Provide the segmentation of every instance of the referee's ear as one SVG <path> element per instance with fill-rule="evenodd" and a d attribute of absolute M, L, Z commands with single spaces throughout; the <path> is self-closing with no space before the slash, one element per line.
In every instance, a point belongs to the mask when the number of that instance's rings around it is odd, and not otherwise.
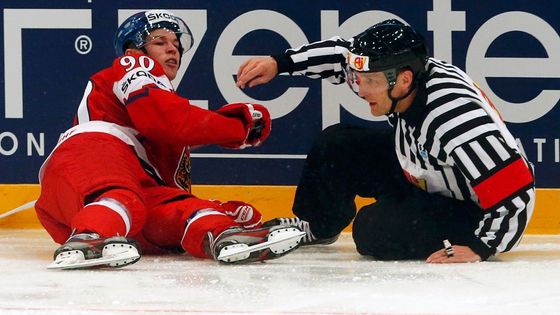
<path fill-rule="evenodd" d="M 397 83 L 401 85 L 401 87 L 405 89 L 407 91 L 412 84 L 413 80 L 413 73 L 410 69 L 405 69 L 401 71 L 400 72 L 397 77 Z"/>

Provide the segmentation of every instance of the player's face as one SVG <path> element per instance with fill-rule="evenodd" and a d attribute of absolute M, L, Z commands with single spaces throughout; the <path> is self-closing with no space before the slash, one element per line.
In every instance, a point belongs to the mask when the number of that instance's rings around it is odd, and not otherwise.
<path fill-rule="evenodd" d="M 356 72 L 359 91 L 358 95 L 366 100 L 369 104 L 372 115 L 378 117 L 386 114 L 390 111 L 392 102 L 388 95 L 389 84 L 385 76 L 382 72 L 373 72 L 369 73 L 361 72 Z"/>
<path fill-rule="evenodd" d="M 179 41 L 175 33 L 165 29 L 157 29 L 150 33 L 147 38 L 147 42 L 144 47 L 146 49 L 147 55 L 157 61 L 163 66 L 166 75 L 171 81 L 176 77 L 180 62 Z"/>

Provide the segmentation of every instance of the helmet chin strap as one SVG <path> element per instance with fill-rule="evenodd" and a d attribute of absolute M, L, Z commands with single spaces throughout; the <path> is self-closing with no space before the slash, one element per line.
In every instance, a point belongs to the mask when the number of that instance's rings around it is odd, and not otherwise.
<path fill-rule="evenodd" d="M 387 115 L 391 115 L 395 110 L 398 103 L 402 98 L 396 98 L 392 97 L 391 93 L 393 89 L 393 86 L 392 86 L 388 89 L 387 94 L 388 92 L 388 97 L 390 98 L 392 102 L 390 110 L 385 114 Z"/>
<path fill-rule="evenodd" d="M 413 83 L 410 87 L 406 94 L 400 97 L 396 98 L 391 95 L 391 93 L 395 85 L 396 84 L 391 85 L 389 89 L 387 90 L 388 96 L 391 100 L 392 102 L 390 110 L 384 115 L 389 115 L 393 113 L 394 113 L 399 101 L 406 98 L 407 97 L 414 91 L 417 85 L 417 83 L 415 79 Z"/>

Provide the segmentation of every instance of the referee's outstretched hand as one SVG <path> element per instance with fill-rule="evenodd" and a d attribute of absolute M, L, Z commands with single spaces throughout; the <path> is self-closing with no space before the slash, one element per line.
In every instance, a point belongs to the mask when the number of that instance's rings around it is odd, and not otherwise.
<path fill-rule="evenodd" d="M 237 81 L 236 85 L 240 88 L 243 89 L 248 86 L 249 87 L 254 87 L 254 86 L 266 83 L 273 79 L 278 73 L 278 68 L 277 63 L 275 59 L 271 57 L 253 57 L 244 62 L 239 68 L 237 74 Z"/>
<path fill-rule="evenodd" d="M 427 258 L 426 263 L 460 263 L 477 262 L 481 261 L 481 257 L 473 251 L 468 246 L 454 245 L 452 246 L 454 254 L 451 256 L 448 255 L 445 248 L 444 248 L 433 253 Z"/>

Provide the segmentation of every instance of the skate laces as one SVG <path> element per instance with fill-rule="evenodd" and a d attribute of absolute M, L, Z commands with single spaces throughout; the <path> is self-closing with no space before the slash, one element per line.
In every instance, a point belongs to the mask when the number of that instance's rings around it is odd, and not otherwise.
<path fill-rule="evenodd" d="M 306 233 L 302 240 L 303 243 L 310 243 L 316 240 L 318 239 L 312 234 L 312 233 L 308 222 L 297 217 L 292 217 L 294 218 L 278 218 L 280 224 L 289 226 L 293 226 L 297 227 L 302 231 Z"/>

